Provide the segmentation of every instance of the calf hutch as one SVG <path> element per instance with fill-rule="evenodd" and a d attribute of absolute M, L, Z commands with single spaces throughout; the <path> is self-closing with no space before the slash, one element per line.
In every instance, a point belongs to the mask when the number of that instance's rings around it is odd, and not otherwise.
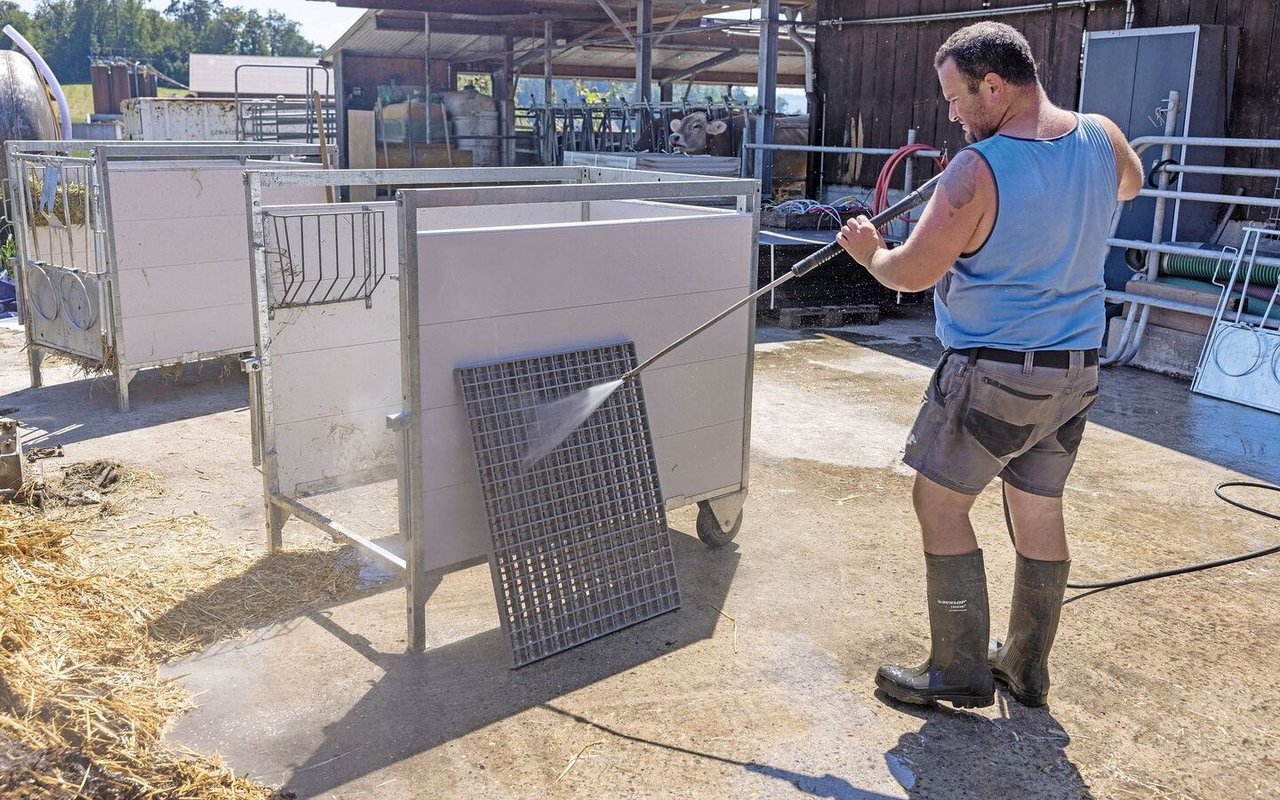
<path fill-rule="evenodd" d="M 11 214 L 16 227 L 19 303 L 24 312 L 31 384 L 41 386 L 41 358 L 46 351 L 72 359 L 90 374 L 109 372 L 115 377 L 119 410 L 129 410 L 129 382 L 140 369 L 251 351 L 253 342 L 243 177 L 246 166 L 265 165 L 303 169 L 317 165 L 297 159 L 318 157 L 316 145 L 199 143 L 145 144 L 126 142 L 8 141 L 6 148 Z M 292 199 L 324 199 L 319 190 L 293 190 Z"/>
<path fill-rule="evenodd" d="M 723 544 L 737 531 L 747 484 L 754 313 L 743 307 L 621 388 L 544 460 L 526 471 L 517 464 L 530 445 L 537 404 L 610 380 L 753 290 L 758 191 L 754 181 L 588 167 L 529 167 L 333 172 L 249 171 L 257 356 L 249 365 L 256 458 L 262 462 L 270 548 L 280 548 L 282 524 L 292 515 L 356 545 L 406 579 L 409 648 L 425 649 L 425 601 L 442 574 L 489 560 L 503 626 L 517 666 L 677 606 L 678 596 L 664 511 L 698 502 L 699 534 L 712 544 Z M 408 184 L 394 202 L 267 204 L 272 190 Z M 378 536 L 369 526 L 388 506 L 397 509 L 391 532 Z M 364 514 L 343 493 L 372 491 L 374 509 Z"/>

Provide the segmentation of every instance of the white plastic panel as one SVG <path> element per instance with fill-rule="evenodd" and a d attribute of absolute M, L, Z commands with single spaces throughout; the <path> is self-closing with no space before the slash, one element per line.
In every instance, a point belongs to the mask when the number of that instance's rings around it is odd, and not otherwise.
<path fill-rule="evenodd" d="M 143 365 L 172 363 L 187 360 L 191 357 L 209 357 L 222 352 L 252 352 L 252 314 L 248 300 L 241 303 L 130 317 L 125 320 L 123 327 L 125 366 L 131 367 Z M 249 330 L 249 342 L 245 341 L 244 335 L 238 332 Z"/>
<path fill-rule="evenodd" d="M 586 346 L 633 340 L 642 360 L 740 299 L 750 290 L 745 286 L 690 295 L 626 301 L 625 315 L 616 303 L 610 303 L 425 325 L 421 335 L 450 343 L 450 347 L 422 348 L 422 405 L 427 409 L 457 403 L 455 387 L 434 377 L 462 363 L 480 363 L 562 350 L 561 342 L 576 337 Z M 645 372 L 646 378 L 672 366 L 716 359 L 726 354 L 745 355 L 748 311 L 743 308 L 666 356 Z M 649 404 L 662 400 L 646 394 Z M 643 329 L 629 337 L 627 329 Z M 662 435 L 657 427 L 653 428 L 655 436 Z"/>
<path fill-rule="evenodd" d="M 318 482 L 348 479 L 358 482 L 396 465 L 395 436 L 386 429 L 386 416 L 399 412 L 402 406 L 398 283 L 389 277 L 382 280 L 371 298 L 371 307 L 358 300 L 323 305 L 299 306 L 277 309 L 270 321 L 269 374 L 275 430 L 276 461 L 281 491 L 294 496 L 303 487 Z M 389 276 L 398 273 L 397 224 L 394 204 L 376 204 L 385 215 L 384 257 Z M 317 205 L 309 210 L 325 211 L 333 206 Z"/>
<path fill-rule="evenodd" d="M 423 476 L 423 510 L 428 570 L 486 554 L 486 533 L 467 422 L 453 374 L 456 367 L 633 340 L 641 361 L 744 296 L 750 289 L 752 218 L 747 215 L 682 207 L 679 214 L 626 202 L 612 204 L 611 214 L 633 219 L 419 233 L 419 291 Z M 749 312 L 744 308 L 651 367 L 642 376 L 664 496 L 678 502 L 741 484 Z"/>
<path fill-rule="evenodd" d="M 243 172 L 255 166 L 313 169 L 314 165 L 279 162 L 248 162 L 220 160 L 108 162 L 110 208 L 119 281 L 124 366 L 180 361 L 187 355 L 253 350 L 250 278 Z M 310 187 L 275 190 L 265 196 L 271 202 L 323 201 L 324 189 Z"/>

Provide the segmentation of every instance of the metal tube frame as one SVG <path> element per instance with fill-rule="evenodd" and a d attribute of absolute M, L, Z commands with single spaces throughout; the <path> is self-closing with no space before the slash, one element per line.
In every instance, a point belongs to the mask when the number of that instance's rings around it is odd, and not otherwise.
<path fill-rule="evenodd" d="M 308 107 L 312 102 L 312 91 L 315 85 L 314 71 L 320 71 L 324 76 L 324 97 L 334 97 L 331 84 L 332 78 L 330 70 L 319 64 L 313 65 L 248 63 L 237 65 L 233 72 L 233 96 L 236 112 L 237 138 L 239 142 L 252 141 L 247 139 L 246 121 L 247 117 L 242 115 L 241 109 L 254 105 L 254 98 L 241 99 L 239 88 L 239 75 L 241 69 L 269 69 L 302 70 L 306 72 L 305 98 L 299 102 Z M 314 130 L 308 114 L 303 116 L 306 129 L 306 140 L 309 144 Z M 280 104 L 276 99 L 265 101 L 274 105 L 276 112 L 276 135 L 278 139 L 280 125 L 279 116 Z"/>
<path fill-rule="evenodd" d="M 318 156 L 319 149 L 317 145 L 233 143 L 143 143 L 133 142 L 37 140 L 29 141 L 14 140 L 5 144 L 6 165 L 12 184 L 24 184 L 17 177 L 18 162 L 25 156 L 51 158 L 86 164 L 89 169 L 89 201 L 100 230 L 94 230 L 94 257 L 97 262 L 95 273 L 105 289 L 101 310 L 108 338 L 103 347 L 103 365 L 115 378 L 118 411 L 126 412 L 130 409 L 129 384 L 138 371 L 171 363 L 163 360 L 130 362 L 124 349 L 124 320 L 119 289 L 119 268 L 114 234 L 113 211 L 108 163 L 112 160 L 155 160 L 193 158 L 239 158 L 243 161 L 253 157 Z M 31 325 L 26 325 L 26 334 L 30 374 L 32 387 L 42 386 L 41 364 L 44 351 L 61 352 L 56 348 L 34 343 Z M 15 221 L 20 228 L 18 240 L 20 263 L 15 271 L 21 271 L 33 258 L 27 247 L 30 229 L 23 213 Z M 244 347 L 196 354 L 196 361 L 243 353 Z M 58 154 L 87 150 L 88 157 L 71 157 Z M 26 186 L 18 186 L 22 203 L 26 202 Z M 19 304 L 26 304 L 25 294 L 19 293 Z"/>
<path fill-rule="evenodd" d="M 421 208 L 524 203 L 733 198 L 736 211 L 753 215 L 750 285 L 755 289 L 758 265 L 759 183 L 753 180 L 590 167 L 497 167 L 487 168 L 305 171 L 246 171 L 245 179 L 257 351 L 249 371 L 256 408 L 251 408 L 252 429 L 262 440 L 253 448 L 261 457 L 269 552 L 277 552 L 282 546 L 281 528 L 290 516 L 296 516 L 339 540 L 347 541 L 404 575 L 409 650 L 425 650 L 425 603 L 442 574 L 485 562 L 485 555 L 432 571 L 425 570 L 421 479 L 423 471 L 419 334 L 417 216 Z M 397 434 L 399 525 L 406 552 L 402 559 L 280 490 L 274 423 L 270 320 L 264 213 L 278 207 L 263 204 L 263 189 L 271 187 L 445 184 L 443 188 L 418 188 L 398 191 L 401 328 L 402 411 L 387 417 L 387 428 Z M 729 512 L 731 520 L 742 508 L 748 487 L 755 320 L 752 306 L 747 331 L 741 482 L 684 499 L 685 503 L 708 502 L 721 520 Z"/>
<path fill-rule="evenodd" d="M 33 388 L 43 387 L 42 362 L 46 351 L 99 360 L 102 366 L 115 370 L 117 348 L 114 344 L 121 339 L 116 322 L 121 315 L 115 290 L 116 276 L 112 268 L 114 252 L 110 235 L 110 219 L 105 210 L 107 199 L 105 168 L 92 148 L 88 158 L 29 152 L 29 142 L 14 140 L 6 143 L 6 168 L 14 202 L 11 220 L 14 226 L 19 261 L 14 266 L 15 277 L 26 272 L 27 266 L 42 263 L 28 246 L 35 239 L 27 212 L 31 207 L 28 185 L 20 165 L 29 162 L 43 162 L 47 165 L 76 165 L 84 168 L 86 193 L 85 208 L 86 245 L 91 243 L 93 264 L 78 265 L 74 263 L 49 265 L 95 277 L 96 286 L 105 288 L 109 302 L 104 303 L 100 292 L 99 327 L 109 324 L 110 340 L 102 342 L 102 355 L 65 349 L 35 341 L 33 322 L 29 318 L 24 326 L 30 380 Z M 26 293 L 30 288 L 23 281 L 15 280 L 19 308 L 30 304 Z"/>
<path fill-rule="evenodd" d="M 1168 175 L 1161 175 L 1159 189 L 1141 188 L 1139 196 L 1155 197 L 1157 204 L 1151 243 L 1117 238 L 1115 234 L 1120 218 L 1119 209 L 1113 218 L 1108 246 L 1145 250 L 1148 254 L 1145 275 L 1149 281 L 1157 276 L 1159 253 L 1193 255 L 1225 261 L 1232 260 L 1235 256 L 1208 250 L 1197 250 L 1164 244 L 1157 240 L 1163 238 L 1163 209 L 1167 200 L 1235 204 L 1248 207 L 1280 208 L 1280 199 L 1182 191 L 1164 188 Z M 1108 355 L 1099 361 L 1104 366 L 1129 364 L 1138 353 L 1151 309 L 1162 307 L 1155 298 L 1123 292 L 1109 291 L 1106 296 L 1109 301 L 1130 303 L 1118 343 L 1108 348 Z M 1140 137 L 1130 142 L 1130 146 L 1140 155 L 1152 146 L 1161 146 L 1167 159 L 1174 148 L 1208 147 L 1234 149 L 1280 149 L 1280 140 L 1260 139 L 1236 139 L 1224 137 L 1185 137 L 1167 135 Z M 1193 165 L 1170 165 L 1168 172 L 1192 172 L 1198 169 Z M 1257 263 L 1280 267 L 1280 260 L 1261 257 Z M 1260 170 L 1265 173 L 1257 177 L 1280 176 L 1280 170 Z M 1208 309 L 1198 309 L 1195 313 L 1201 314 Z M 1220 171 L 1223 175 L 1238 173 Z"/>
<path fill-rule="evenodd" d="M 892 155 L 897 152 L 898 148 L 850 147 L 799 145 L 793 145 L 744 143 L 744 149 L 765 149 L 778 151 L 804 152 L 842 154 L 881 155 Z M 910 158 L 925 158 L 929 159 L 938 158 L 944 155 L 943 151 L 935 150 L 922 150 L 910 154 Z"/>

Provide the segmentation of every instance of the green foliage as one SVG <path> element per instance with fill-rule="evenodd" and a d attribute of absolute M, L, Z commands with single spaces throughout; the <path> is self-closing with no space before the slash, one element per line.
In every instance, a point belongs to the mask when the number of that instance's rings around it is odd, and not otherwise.
<path fill-rule="evenodd" d="M 463 90 L 468 86 L 472 86 L 478 92 L 492 97 L 494 93 L 492 77 L 487 73 L 460 72 L 456 74 L 455 88 L 460 91 Z"/>
<path fill-rule="evenodd" d="M 16 3 L 11 0 L 0 0 L 0 30 L 6 25 L 12 25 L 20 33 L 30 40 L 36 28 L 31 16 Z M 0 35 L 0 49 L 17 49 L 15 44 L 6 36 Z"/>
<path fill-rule="evenodd" d="M 299 24 L 276 10 L 266 14 L 213 0 L 173 0 L 163 13 L 149 7 L 144 0 L 45 0 L 29 15 L 11 0 L 0 0 L 0 25 L 13 24 L 43 55 L 62 82 L 75 83 L 89 80 L 89 54 L 118 55 L 148 63 L 177 80 L 187 82 L 190 53 L 290 56 L 316 55 L 322 49 L 299 34 Z M 11 46 L 6 36 L 3 46 Z"/>

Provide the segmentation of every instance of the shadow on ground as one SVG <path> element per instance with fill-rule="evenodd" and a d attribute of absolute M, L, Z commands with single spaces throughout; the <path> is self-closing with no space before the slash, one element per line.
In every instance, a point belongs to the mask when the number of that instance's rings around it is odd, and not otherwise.
<path fill-rule="evenodd" d="M 324 727 L 325 740 L 302 763 L 279 765 L 291 774 L 284 788 L 302 797 L 320 796 L 385 768 L 536 707 L 613 736 L 697 758 L 732 764 L 791 784 L 814 796 L 849 800 L 879 800 L 885 796 L 863 791 L 834 776 L 809 776 L 743 760 L 705 753 L 606 726 L 559 707 L 557 699 L 713 636 L 740 558 L 735 545 L 711 551 L 694 536 L 671 530 L 682 589 L 682 608 L 513 671 L 509 651 L 498 627 L 422 653 L 380 652 L 357 633 L 349 632 L 322 613 L 310 618 L 378 667 L 379 676 L 343 716 Z"/>
<path fill-rule="evenodd" d="M 876 697 L 887 705 L 924 722 L 918 731 L 901 736 L 896 746 L 885 754 L 886 766 L 913 800 L 1024 800 L 1028 798 L 1056 798 L 1060 800 L 1093 800 L 1094 796 L 1064 750 L 1071 740 L 1046 707 L 1034 709 L 1024 707 L 1000 691 L 996 696 L 1005 716 L 992 720 L 977 714 L 940 707 L 930 708 L 901 704 L 877 689 Z"/>
<path fill-rule="evenodd" d="M 122 413 L 117 410 L 114 378 L 107 376 L 83 378 L 0 394 L 0 415 L 18 419 L 24 428 L 36 430 L 23 439 L 23 447 L 69 445 L 115 434 L 243 408 L 247 423 L 248 385 L 232 358 L 186 365 L 180 375 L 173 370 L 151 369 L 140 371 L 130 384 L 130 412 Z M 46 369 L 46 380 L 52 370 Z"/>
<path fill-rule="evenodd" d="M 149 623 L 149 633 L 163 648 L 177 652 L 198 650 L 239 635 L 242 631 L 262 628 L 273 623 L 294 619 L 304 614 L 396 587 L 386 583 L 372 585 L 362 582 L 362 557 L 352 545 L 335 549 L 315 550 L 284 550 L 260 556 L 244 571 L 226 578 L 185 598 Z"/>

